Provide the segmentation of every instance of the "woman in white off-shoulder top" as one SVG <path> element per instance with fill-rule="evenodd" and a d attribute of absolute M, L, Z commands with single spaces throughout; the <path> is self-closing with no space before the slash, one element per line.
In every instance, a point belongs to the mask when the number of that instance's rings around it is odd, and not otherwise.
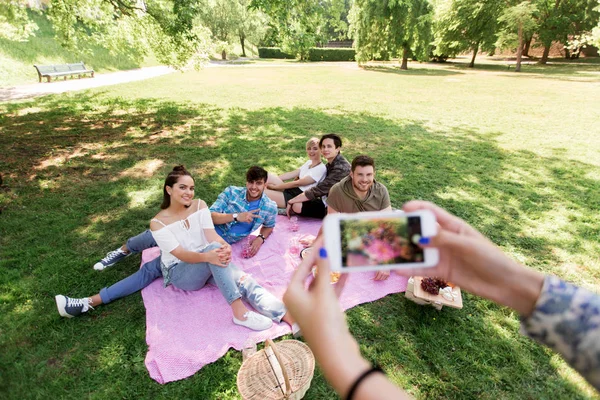
<path fill-rule="evenodd" d="M 183 166 L 177 166 L 169 174 L 164 183 L 162 210 L 151 220 L 150 227 L 154 238 L 161 250 L 161 269 L 149 267 L 152 263 L 146 263 L 134 274 L 88 298 L 76 299 L 61 295 L 56 296 L 56 301 L 59 312 L 62 316 L 71 317 L 79 315 L 98 305 L 107 303 L 135 292 L 147 286 L 154 280 L 162 276 L 165 286 L 172 285 L 182 290 L 199 290 L 208 283 L 215 283 L 232 309 L 234 323 L 255 330 L 262 330 L 270 328 L 273 320 L 294 324 L 282 302 L 263 288 L 251 277 L 231 263 L 231 247 L 216 233 L 208 208 L 203 200 L 194 200 L 194 180 Z M 246 300 L 257 312 L 248 310 L 241 299 Z"/>

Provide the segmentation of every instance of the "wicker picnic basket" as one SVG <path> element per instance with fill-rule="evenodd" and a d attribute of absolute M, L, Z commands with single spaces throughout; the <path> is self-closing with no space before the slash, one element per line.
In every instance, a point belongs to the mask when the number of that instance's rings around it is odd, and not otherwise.
<path fill-rule="evenodd" d="M 296 340 L 285 340 L 275 344 L 272 340 L 268 339 L 264 348 L 253 355 L 242 364 L 237 376 L 237 384 L 239 392 L 244 400 L 279 400 L 283 399 L 290 400 L 302 399 L 310 386 L 314 371 L 315 363 L 314 357 L 309 347 L 305 344 Z"/>

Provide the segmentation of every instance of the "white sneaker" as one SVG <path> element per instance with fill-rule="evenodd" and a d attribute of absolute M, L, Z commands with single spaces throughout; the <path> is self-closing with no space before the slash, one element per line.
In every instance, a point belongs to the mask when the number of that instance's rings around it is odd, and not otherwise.
<path fill-rule="evenodd" d="M 272 326 L 273 323 L 271 319 L 252 311 L 248 311 L 244 314 L 245 320 L 240 320 L 234 317 L 233 316 L 233 321 L 235 324 L 243 326 L 256 331 L 260 331 L 268 329 Z"/>
<path fill-rule="evenodd" d="M 300 328 L 298 324 L 297 323 L 293 323 L 292 326 L 292 331 L 293 337 L 297 339 L 303 336 Z"/>

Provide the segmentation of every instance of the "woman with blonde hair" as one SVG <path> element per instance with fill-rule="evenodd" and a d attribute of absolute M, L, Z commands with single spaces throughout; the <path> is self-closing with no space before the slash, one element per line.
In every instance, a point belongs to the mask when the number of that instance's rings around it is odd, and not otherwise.
<path fill-rule="evenodd" d="M 319 183 L 326 175 L 326 167 L 321 160 L 321 154 L 318 138 L 313 137 L 308 140 L 306 144 L 306 150 L 309 160 L 297 169 L 277 176 L 269 172 L 267 183 L 267 190 L 264 191 L 270 199 L 276 202 L 279 208 L 286 208 L 288 201 Z"/>

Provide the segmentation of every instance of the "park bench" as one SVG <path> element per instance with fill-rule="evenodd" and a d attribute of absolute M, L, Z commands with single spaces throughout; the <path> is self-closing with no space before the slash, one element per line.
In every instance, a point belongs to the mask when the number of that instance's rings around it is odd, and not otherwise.
<path fill-rule="evenodd" d="M 51 65 L 34 65 L 38 73 L 39 78 L 39 82 L 42 82 L 42 78 L 47 77 L 47 82 L 51 81 L 52 77 L 59 77 L 63 76 L 66 81 L 68 75 L 69 76 L 78 75 L 80 79 L 81 76 L 87 74 L 91 74 L 91 77 L 94 77 L 94 70 L 87 69 L 82 61 L 78 63 L 67 64 Z"/>

